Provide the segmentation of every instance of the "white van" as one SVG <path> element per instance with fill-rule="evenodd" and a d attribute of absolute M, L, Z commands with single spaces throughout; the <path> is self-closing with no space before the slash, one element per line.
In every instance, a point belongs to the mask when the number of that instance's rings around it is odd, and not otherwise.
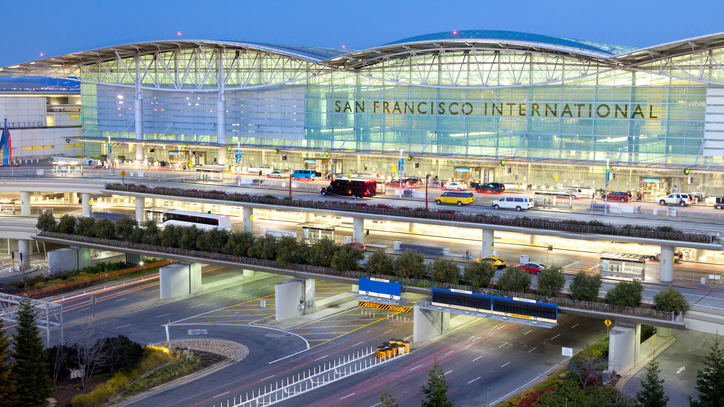
<path fill-rule="evenodd" d="M 504 196 L 492 202 L 492 207 L 495 209 L 514 209 L 517 211 L 527 210 L 528 209 L 534 207 L 534 198 L 525 196 L 524 197 L 518 196 Z"/>

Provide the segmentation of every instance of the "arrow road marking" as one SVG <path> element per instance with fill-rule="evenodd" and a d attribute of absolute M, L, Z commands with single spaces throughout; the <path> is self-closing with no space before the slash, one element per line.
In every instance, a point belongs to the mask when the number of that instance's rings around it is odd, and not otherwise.
<path fill-rule="evenodd" d="M 676 372 L 677 375 L 681 373 L 681 372 L 685 370 L 685 366 L 681 366 L 683 367 L 678 368 Z"/>

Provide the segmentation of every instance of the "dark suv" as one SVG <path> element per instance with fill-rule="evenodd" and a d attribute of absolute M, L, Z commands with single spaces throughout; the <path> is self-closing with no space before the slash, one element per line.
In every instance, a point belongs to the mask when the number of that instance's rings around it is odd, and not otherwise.
<path fill-rule="evenodd" d="M 475 191 L 485 193 L 485 192 L 490 193 L 501 193 L 505 191 L 505 187 L 502 183 L 492 182 L 490 183 L 486 183 L 475 187 Z"/>
<path fill-rule="evenodd" d="M 604 198 L 605 199 L 608 195 L 608 201 L 617 200 L 621 202 L 627 202 L 630 200 L 631 196 L 629 192 L 623 191 L 613 191 L 607 194 L 603 194 L 602 198 Z"/>

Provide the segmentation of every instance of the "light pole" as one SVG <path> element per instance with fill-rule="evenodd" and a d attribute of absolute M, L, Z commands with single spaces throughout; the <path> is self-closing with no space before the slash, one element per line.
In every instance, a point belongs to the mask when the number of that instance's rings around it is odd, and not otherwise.
<path fill-rule="evenodd" d="M 429 172 L 427 175 L 426 173 L 425 188 L 425 206 L 426 212 L 428 209 L 428 185 L 430 176 Z"/>

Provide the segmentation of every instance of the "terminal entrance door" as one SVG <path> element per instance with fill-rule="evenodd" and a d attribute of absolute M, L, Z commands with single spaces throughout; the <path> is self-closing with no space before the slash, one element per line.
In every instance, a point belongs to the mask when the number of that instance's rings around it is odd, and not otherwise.
<path fill-rule="evenodd" d="M 651 200 L 656 198 L 667 193 L 668 182 L 666 182 L 666 179 L 660 178 L 642 177 L 642 191 L 643 199 Z"/>

